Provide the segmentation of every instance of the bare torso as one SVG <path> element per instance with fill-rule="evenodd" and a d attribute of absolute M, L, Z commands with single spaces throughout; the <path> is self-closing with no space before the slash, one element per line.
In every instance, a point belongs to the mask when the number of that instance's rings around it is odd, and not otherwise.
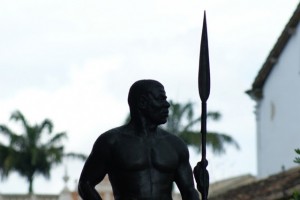
<path fill-rule="evenodd" d="M 108 172 L 112 186 L 114 191 L 115 197 L 122 197 L 124 196 L 129 197 L 133 196 L 143 198 L 153 198 L 154 196 L 159 199 L 159 198 L 166 197 L 164 199 L 171 198 L 172 184 L 175 179 L 175 174 L 178 167 L 181 155 L 175 147 L 179 145 L 172 144 L 176 141 L 172 141 L 172 136 L 164 132 L 160 131 L 157 135 L 149 137 L 140 137 L 135 134 L 130 134 L 130 130 L 125 132 L 121 132 L 112 134 L 111 143 L 111 155 L 110 166 L 111 170 Z"/>
<path fill-rule="evenodd" d="M 87 166 L 100 166 L 93 171 L 97 171 L 99 178 L 89 175 L 89 169 L 84 170 L 84 175 L 81 177 L 88 177 L 94 185 L 101 181 L 105 174 L 108 174 L 113 190 L 115 200 L 172 200 L 172 186 L 173 182 L 182 184 L 185 191 L 181 191 L 182 194 L 192 195 L 192 197 L 187 199 L 197 199 L 197 193 L 194 188 L 191 168 L 188 161 L 189 157 L 186 145 L 178 138 L 158 128 L 154 135 L 147 136 L 143 136 L 134 129 L 132 129 L 128 125 L 111 130 L 103 134 L 97 139 L 90 157 Z"/>

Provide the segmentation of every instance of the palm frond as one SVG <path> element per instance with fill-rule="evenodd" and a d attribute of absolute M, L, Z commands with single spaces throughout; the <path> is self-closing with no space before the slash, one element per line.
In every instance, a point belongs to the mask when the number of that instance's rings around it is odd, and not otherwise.
<path fill-rule="evenodd" d="M 235 147 L 235 148 L 239 150 L 240 148 L 237 142 L 230 136 L 225 134 L 214 132 L 208 132 L 207 135 L 207 145 L 211 147 L 214 153 L 218 154 L 222 154 L 226 152 L 225 149 L 225 145 L 231 145 Z"/>
<path fill-rule="evenodd" d="M 221 113 L 215 111 L 211 111 L 207 113 L 207 118 L 209 119 L 213 119 L 211 120 L 217 121 L 221 119 Z"/>
<path fill-rule="evenodd" d="M 78 159 L 79 159 L 83 161 L 85 161 L 87 158 L 88 157 L 84 154 L 71 152 L 69 153 L 64 154 L 65 157 L 75 159 L 73 158 Z"/>
<path fill-rule="evenodd" d="M 201 138 L 200 131 L 195 131 L 194 127 L 198 124 L 200 125 L 201 121 L 201 117 L 196 117 L 195 119 L 194 112 L 194 103 L 188 102 L 183 104 L 172 101 L 169 101 L 170 104 L 168 121 L 167 121 L 166 125 L 162 127 L 169 132 L 178 136 L 185 141 L 188 146 L 193 146 L 199 153 L 201 149 L 200 146 L 201 142 Z M 239 150 L 239 146 L 236 140 L 235 140 L 230 136 L 225 134 L 214 132 L 209 132 L 208 130 L 207 137 L 207 146 L 212 149 L 213 153 L 217 154 L 221 154 L 225 153 L 226 146 L 230 145 Z M 221 116 L 220 112 L 213 111 L 207 112 L 207 119 L 209 119 L 216 121 L 220 120 Z"/>
<path fill-rule="evenodd" d="M 296 157 L 294 160 L 294 162 L 300 164 L 300 157 Z"/>
<path fill-rule="evenodd" d="M 47 154 L 47 159 L 49 163 L 57 164 L 61 163 L 62 159 L 64 155 L 64 146 L 60 145 L 62 146 L 55 146 L 57 147 L 52 146 L 46 150 Z"/>
<path fill-rule="evenodd" d="M 178 136 L 188 145 L 189 145 L 197 149 L 201 148 L 200 147 L 200 145 L 199 134 L 193 131 L 183 131 L 181 132 L 180 132 Z"/>
<path fill-rule="evenodd" d="M 7 178 L 10 173 L 10 172 L 14 170 L 17 162 L 17 159 L 18 151 L 17 151 L 13 149 L 9 146 L 6 146 L 2 144 L 0 144 L 0 170 L 1 178 L 3 179 Z"/>
<path fill-rule="evenodd" d="M 14 112 L 13 112 L 10 118 L 12 120 L 19 121 L 20 119 L 22 123 L 24 127 L 24 128 L 28 127 L 28 125 L 27 121 L 22 113 L 18 110 Z"/>
<path fill-rule="evenodd" d="M 18 135 L 12 131 L 6 126 L 4 125 L 0 125 L 0 133 L 1 133 L 8 138 L 9 141 L 11 146 L 16 146 L 20 147 L 22 143 L 23 139 L 22 140 L 22 136 Z"/>
<path fill-rule="evenodd" d="M 4 125 L 0 125 L 0 133 L 1 133 L 6 136 L 9 137 L 13 136 L 11 135 L 16 135 L 13 131 L 6 126 Z"/>
<path fill-rule="evenodd" d="M 201 118 L 202 117 L 198 117 L 198 118 L 191 120 L 187 123 L 188 124 L 184 126 L 184 131 L 191 129 L 194 125 L 199 124 L 200 124 Z"/>
<path fill-rule="evenodd" d="M 182 106 L 181 113 L 181 117 L 185 115 L 186 114 L 188 120 L 192 120 L 194 115 L 194 111 L 193 108 L 194 104 L 191 102 L 189 102 L 187 103 Z"/>
<path fill-rule="evenodd" d="M 51 133 L 53 129 L 53 124 L 51 120 L 47 119 L 45 119 L 41 124 L 39 127 L 39 130 L 41 133 L 44 129 L 48 129 L 48 133 Z"/>
<path fill-rule="evenodd" d="M 207 135 L 207 146 L 212 149 L 212 151 L 216 154 L 221 155 L 227 152 L 225 146 L 228 145 L 234 146 L 237 149 L 239 149 L 239 146 L 237 142 L 230 136 L 224 134 L 213 132 L 208 132 Z M 191 131 L 184 131 L 180 132 L 179 137 L 188 145 L 194 148 L 199 152 L 201 151 L 201 139 L 202 141 L 201 135 L 199 132 Z"/>
<path fill-rule="evenodd" d="M 66 139 L 67 137 L 67 136 L 66 132 L 62 132 L 55 134 L 52 138 L 51 137 L 45 145 L 49 147 L 50 146 L 52 146 L 62 141 L 62 139 Z"/>
<path fill-rule="evenodd" d="M 9 171 L 6 167 L 5 163 L 7 159 L 9 152 L 9 147 L 6 146 L 1 143 L 0 144 L 0 172 L 1 180 L 5 180 L 3 179 L 7 178 Z"/>
<path fill-rule="evenodd" d="M 294 160 L 294 162 L 300 164 L 300 157 L 296 157 Z M 300 154 L 300 149 L 295 149 L 295 151 L 299 156 Z"/>

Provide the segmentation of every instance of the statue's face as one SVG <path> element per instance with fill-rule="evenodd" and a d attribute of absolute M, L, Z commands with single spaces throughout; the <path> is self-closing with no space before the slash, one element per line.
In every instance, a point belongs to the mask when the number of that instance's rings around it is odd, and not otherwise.
<path fill-rule="evenodd" d="M 167 101 L 167 97 L 164 89 L 163 86 L 160 86 L 152 88 L 147 96 L 148 101 L 146 111 L 145 109 L 145 114 L 148 119 L 154 123 L 158 125 L 166 123 L 168 115 L 168 109 L 170 106 L 170 105 Z"/>

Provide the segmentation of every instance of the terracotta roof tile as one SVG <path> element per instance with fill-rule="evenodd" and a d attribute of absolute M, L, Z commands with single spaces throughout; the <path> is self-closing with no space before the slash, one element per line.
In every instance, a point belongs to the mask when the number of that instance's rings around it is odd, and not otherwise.
<path fill-rule="evenodd" d="M 250 200 L 274 200 L 289 199 L 294 191 L 300 191 L 300 167 L 296 167 L 298 168 L 293 168 L 289 170 L 269 177 L 252 183 L 247 185 L 243 186 L 230 190 L 227 192 L 219 195 L 215 197 L 210 198 L 210 200 Z"/>

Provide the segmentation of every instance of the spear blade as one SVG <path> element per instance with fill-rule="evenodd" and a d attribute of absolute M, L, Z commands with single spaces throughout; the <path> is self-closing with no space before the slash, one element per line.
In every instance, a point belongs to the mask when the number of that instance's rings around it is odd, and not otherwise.
<path fill-rule="evenodd" d="M 199 71 L 198 78 L 198 84 L 199 94 L 202 102 L 206 102 L 209 96 L 210 92 L 210 72 L 209 57 L 208 40 L 207 31 L 206 14 L 204 10 L 203 26 L 202 31 L 201 43 L 200 48 Z"/>

